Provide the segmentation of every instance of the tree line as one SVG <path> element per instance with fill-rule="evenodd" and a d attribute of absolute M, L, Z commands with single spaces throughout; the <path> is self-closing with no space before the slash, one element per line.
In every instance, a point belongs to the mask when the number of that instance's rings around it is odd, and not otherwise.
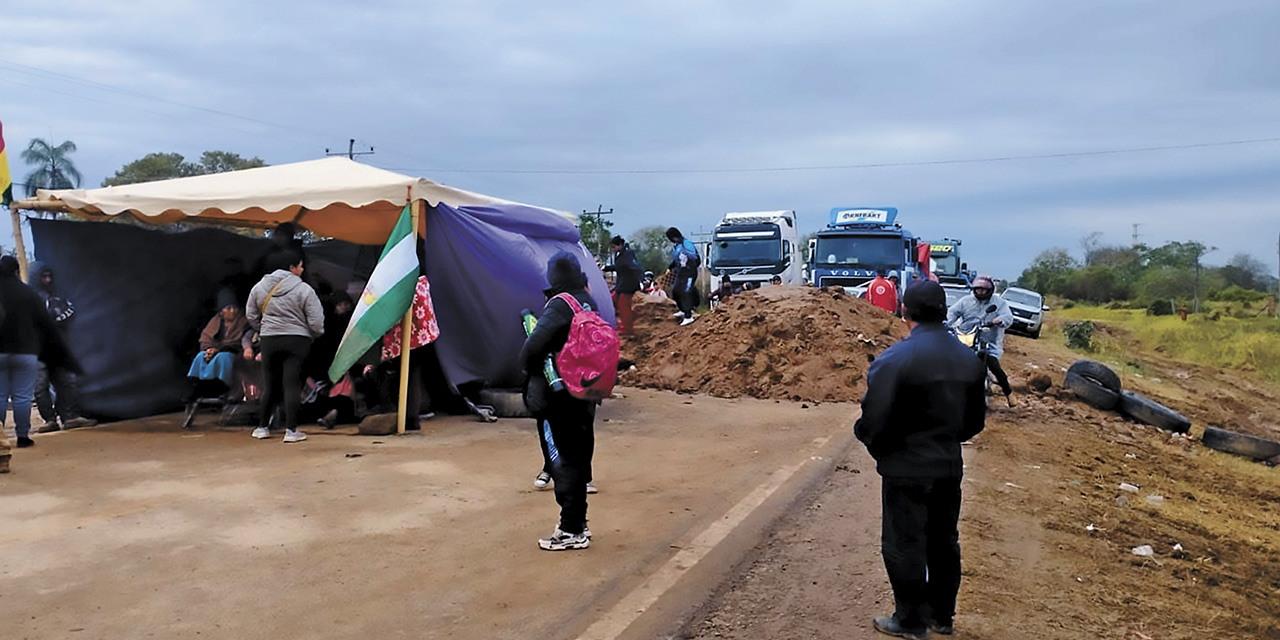
<path fill-rule="evenodd" d="M 1217 249 L 1196 241 L 1176 241 L 1153 247 L 1143 244 L 1128 246 L 1108 246 L 1099 242 L 1100 234 L 1094 233 L 1081 240 L 1083 259 L 1078 259 L 1064 248 L 1058 247 L 1041 252 L 1022 273 L 1015 284 L 1044 294 L 1093 303 L 1127 302 L 1142 306 L 1169 301 L 1194 305 L 1203 300 L 1246 302 L 1260 301 L 1276 288 L 1277 280 L 1260 260 L 1246 253 L 1237 253 L 1222 266 L 1206 265 L 1203 258 Z"/>

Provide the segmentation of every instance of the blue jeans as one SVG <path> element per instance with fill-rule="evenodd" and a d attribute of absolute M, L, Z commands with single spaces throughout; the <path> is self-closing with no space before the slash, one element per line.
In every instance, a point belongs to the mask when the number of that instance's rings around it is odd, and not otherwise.
<path fill-rule="evenodd" d="M 35 384 L 39 368 L 38 357 L 34 354 L 18 354 L 0 353 L 0 398 L 4 403 L 0 410 L 0 424 L 3 420 L 3 410 L 7 409 L 11 399 L 17 437 L 23 438 L 29 437 L 30 427 L 30 417 L 34 396 Z"/>

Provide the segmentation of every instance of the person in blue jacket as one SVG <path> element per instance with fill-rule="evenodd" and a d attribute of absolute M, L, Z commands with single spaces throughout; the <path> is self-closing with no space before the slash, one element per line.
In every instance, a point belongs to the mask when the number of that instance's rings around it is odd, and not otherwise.
<path fill-rule="evenodd" d="M 673 291 L 672 295 L 679 309 L 677 316 L 683 318 L 681 325 L 691 324 L 696 317 L 694 312 L 697 302 L 695 284 L 701 261 L 696 248 L 692 242 L 684 238 L 681 232 L 676 227 L 669 227 L 666 232 L 666 237 L 673 243 L 669 268 L 674 276 Z"/>
<path fill-rule="evenodd" d="M 962 576 L 958 528 L 963 470 L 961 444 L 984 429 L 986 411 L 983 364 L 945 328 L 947 310 L 945 293 L 939 284 L 922 280 L 910 286 L 904 297 L 905 314 L 911 329 L 909 337 L 890 347 L 870 365 L 861 416 L 853 428 L 856 436 L 867 447 L 882 478 L 882 554 L 895 599 L 894 615 L 873 619 L 875 629 L 886 634 L 918 640 L 926 639 L 930 630 L 944 634 L 952 633 L 957 594 Z"/>

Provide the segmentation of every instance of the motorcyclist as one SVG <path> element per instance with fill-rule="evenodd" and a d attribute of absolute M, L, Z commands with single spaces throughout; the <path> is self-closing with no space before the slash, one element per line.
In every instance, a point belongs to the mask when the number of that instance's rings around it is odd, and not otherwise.
<path fill-rule="evenodd" d="M 1000 358 L 1003 353 L 1003 342 L 1006 329 L 1013 321 L 1013 315 L 1006 301 L 994 292 L 994 282 L 990 276 L 980 275 L 975 279 L 971 288 L 972 292 L 959 300 L 947 310 L 947 324 L 960 332 L 968 332 L 988 324 L 992 326 L 981 330 L 989 345 L 986 360 L 988 370 L 993 373 L 1009 405 L 1013 406 L 1011 395 L 1012 391 L 1008 378 L 1001 365 Z M 988 311 L 994 305 L 995 309 Z"/>

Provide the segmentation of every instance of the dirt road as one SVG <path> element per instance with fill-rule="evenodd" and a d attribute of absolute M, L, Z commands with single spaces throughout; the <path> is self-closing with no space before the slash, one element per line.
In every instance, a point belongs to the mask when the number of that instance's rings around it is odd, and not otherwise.
<path fill-rule="evenodd" d="M 37 437 L 37 447 L 16 451 L 12 473 L 0 478 L 0 614 L 7 638 L 503 638 L 648 637 L 701 602 L 769 521 L 826 470 L 847 436 L 856 408 L 833 404 L 811 406 L 755 400 L 730 400 L 623 389 L 624 398 L 604 404 L 597 421 L 596 481 L 602 491 L 589 502 L 594 541 L 587 551 L 558 553 L 538 551 L 535 542 L 554 528 L 557 512 L 552 495 L 530 487 L 540 463 L 531 420 L 507 420 L 485 425 L 461 417 L 432 420 L 423 435 L 375 438 L 319 431 L 298 446 L 250 439 L 247 430 L 202 426 L 183 434 L 172 416 Z"/>

